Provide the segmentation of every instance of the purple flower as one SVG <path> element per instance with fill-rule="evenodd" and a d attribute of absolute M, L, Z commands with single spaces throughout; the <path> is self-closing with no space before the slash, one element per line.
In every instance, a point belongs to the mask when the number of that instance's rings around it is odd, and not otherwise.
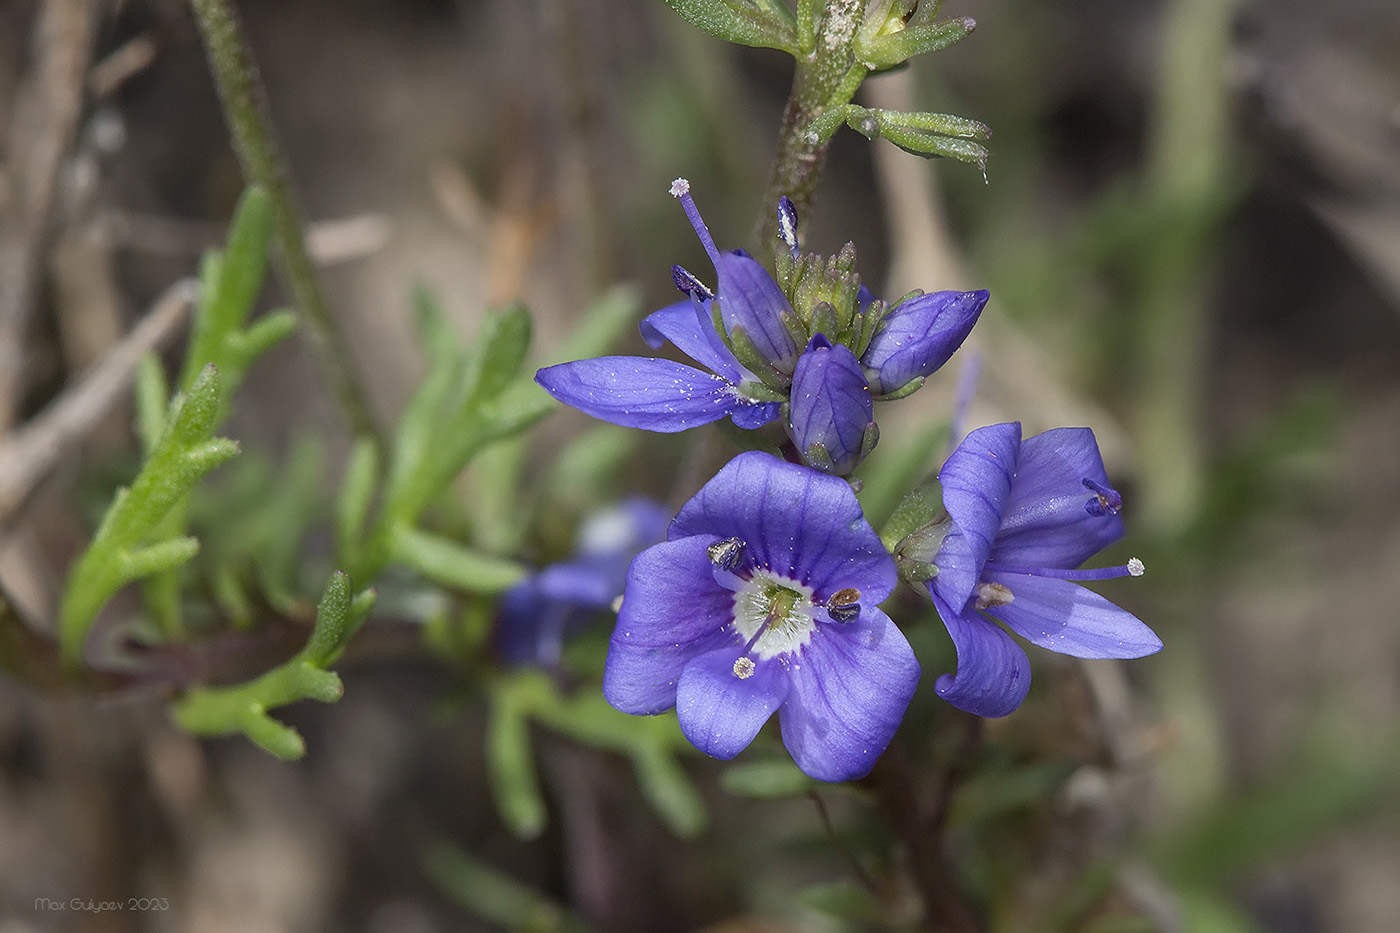
<path fill-rule="evenodd" d="M 535 380 L 559 401 L 613 424 L 667 433 L 681 431 L 728 417 L 740 428 L 756 429 L 778 418 L 780 407 L 779 396 L 739 360 L 716 331 L 711 311 L 716 302 L 730 342 L 753 348 L 751 363 L 759 363 L 769 384 L 787 385 L 798 357 L 793 331 L 798 325 L 786 296 L 759 262 L 742 251 L 719 253 L 682 178 L 671 186 L 716 268 L 717 290 L 711 293 L 696 277 L 679 266 L 673 267 L 673 280 L 688 299 L 653 313 L 641 323 L 642 335 L 654 349 L 669 341 L 710 372 L 665 359 L 614 356 L 570 362 L 539 370 Z"/>
<path fill-rule="evenodd" d="M 944 364 L 967 338 L 989 298 L 988 290 L 963 292 L 943 291 L 918 295 L 895 306 L 882 320 L 860 360 L 871 388 L 877 397 L 896 394 L 917 380 L 925 379 Z"/>
<path fill-rule="evenodd" d="M 927 587 L 957 649 L 957 674 L 939 676 L 936 691 L 950 703 L 975 714 L 996 718 L 1017 709 L 1030 687 L 1028 656 L 992 619 L 998 620 L 1028 641 L 1057 652 L 1083 658 L 1137 658 L 1159 651 L 1163 643 L 1142 621 L 1077 582 L 1142 574 L 1142 563 L 1134 559 L 1122 567 L 1077 571 L 1080 564 L 1122 536 L 1121 497 L 1109 485 L 1095 438 L 1088 428 L 1059 428 L 1022 440 L 1020 423 L 1004 423 L 976 429 L 953 452 L 938 475 L 951 524 L 932 562 L 938 571 Z"/>
<path fill-rule="evenodd" d="M 535 664 L 551 668 L 559 663 L 564 638 L 613 605 L 623 591 L 627 566 L 639 551 L 663 538 L 670 515 L 660 504 L 638 497 L 591 515 L 579 528 L 574 556 L 569 560 L 550 564 L 503 593 L 498 609 L 496 633 L 497 646 L 503 660 L 514 665 Z"/>
<path fill-rule="evenodd" d="M 896 730 L 917 683 L 920 668 L 903 634 L 878 607 L 896 583 L 896 569 L 844 480 L 751 451 L 734 458 L 685 505 L 669 528 L 668 540 L 644 551 L 633 560 L 605 668 L 604 695 L 615 708 L 634 714 L 654 714 L 675 706 L 683 734 L 706 754 L 729 760 L 746 747 L 776 710 L 784 742 L 800 769 L 818 780 L 843 781 L 866 775 Z"/>
<path fill-rule="evenodd" d="M 815 334 L 797 363 L 791 388 L 788 432 L 805 462 L 837 475 L 849 475 L 873 447 L 878 436 L 874 420 L 870 387 L 854 354 L 846 346 L 832 345 L 823 334 Z"/>

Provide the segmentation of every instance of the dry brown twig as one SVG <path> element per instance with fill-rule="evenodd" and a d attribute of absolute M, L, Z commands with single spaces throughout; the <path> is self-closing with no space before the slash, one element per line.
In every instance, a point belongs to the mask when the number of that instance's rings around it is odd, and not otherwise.
<path fill-rule="evenodd" d="M 128 335 L 109 352 L 103 360 L 23 427 L 0 440 L 0 524 L 24 502 L 30 492 L 95 424 L 109 412 L 129 384 L 132 372 L 140 358 L 175 332 L 197 294 L 197 282 L 185 278 L 172 285 Z"/>
<path fill-rule="evenodd" d="M 11 425 L 20 401 L 24 338 L 38 288 L 42 267 L 42 247 L 47 233 L 61 163 L 72 142 L 82 110 L 85 81 L 92 50 L 96 16 L 91 0 L 45 0 L 40 7 L 34 33 L 34 62 L 18 93 L 10 137 L 13 147 L 6 160 L 7 196 L 0 206 L 0 431 Z"/>

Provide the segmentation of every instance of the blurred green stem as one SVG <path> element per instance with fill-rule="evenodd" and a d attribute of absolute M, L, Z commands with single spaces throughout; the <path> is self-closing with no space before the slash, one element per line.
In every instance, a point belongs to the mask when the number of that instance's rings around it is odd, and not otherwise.
<path fill-rule="evenodd" d="M 248 182 L 264 187 L 272 201 L 282 272 L 298 306 L 315 357 L 357 436 L 373 438 L 382 449 L 383 440 L 373 420 L 364 389 L 353 369 L 347 343 L 332 314 L 306 245 L 301 215 L 292 192 L 289 173 L 267 110 L 265 93 L 238 17 L 229 0 L 191 0 L 234 145 Z"/>
<path fill-rule="evenodd" d="M 761 201 L 762 211 L 757 230 L 757 244 L 767 244 L 776 232 L 776 205 L 780 196 L 788 195 L 800 216 L 808 209 L 824 168 L 831 135 L 822 138 L 811 132 L 812 124 L 829 109 L 849 103 L 868 71 L 854 56 L 855 34 L 864 14 L 864 3 L 860 0 L 828 0 L 816 33 L 813 47 L 797 57 L 793 85 L 784 115 L 778 147 L 766 192 Z"/>
<path fill-rule="evenodd" d="M 1164 45 L 1148 158 L 1147 199 L 1163 225 L 1141 273 L 1137 354 L 1141 374 L 1135 403 L 1142 485 L 1141 513 L 1145 523 L 1159 534 L 1177 533 L 1193 519 L 1203 486 L 1201 438 L 1207 310 L 1206 265 L 1212 253 L 1222 200 L 1229 196 L 1226 65 L 1232 14 L 1239 0 L 1176 0 L 1167 11 L 1163 29 Z"/>

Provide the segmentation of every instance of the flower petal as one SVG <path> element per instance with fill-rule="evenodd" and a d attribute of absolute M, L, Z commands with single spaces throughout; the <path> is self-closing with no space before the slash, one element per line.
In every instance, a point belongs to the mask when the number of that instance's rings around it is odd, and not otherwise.
<path fill-rule="evenodd" d="M 920 667 L 904 635 L 880 609 L 867 608 L 858 620 L 842 624 L 821 624 L 806 646 L 791 659 L 791 691 L 779 714 L 784 743 L 800 768 L 811 777 L 825 781 L 845 781 L 865 776 L 887 746 L 902 719 L 919 680 Z"/>
<path fill-rule="evenodd" d="M 733 595 L 715 582 L 706 548 L 714 538 L 684 538 L 655 545 L 639 554 L 629 568 L 624 598 L 606 659 L 603 684 L 604 697 L 616 708 L 627 713 L 652 714 L 675 705 L 677 685 L 685 664 L 698 655 L 735 642 L 737 637 L 729 626 L 733 619 Z"/>
<path fill-rule="evenodd" d="M 896 391 L 915 379 L 928 376 L 941 367 L 964 342 L 990 296 L 986 289 L 968 292 L 944 291 L 917 296 L 896 306 L 881 322 L 862 358 L 873 393 L 883 395 Z"/>
<path fill-rule="evenodd" d="M 987 572 L 985 580 L 1007 587 L 1013 597 L 1012 601 L 987 609 L 988 613 L 1003 621 L 1015 632 L 1035 644 L 1056 652 L 1081 658 L 1139 658 L 1159 651 L 1163 647 L 1160 638 L 1135 616 L 1093 591 L 1073 581 L 1015 573 Z"/>
<path fill-rule="evenodd" d="M 1089 428 L 1057 428 L 1023 440 L 1017 462 L 1016 478 L 1007 501 L 992 560 L 1012 567 L 1073 569 L 1123 535 L 1123 523 L 1116 513 L 1099 510 L 1097 515 L 1086 509 L 1086 504 L 1096 499 L 1096 493 L 1085 485 L 1086 478 L 1104 489 L 1110 487 L 1095 437 Z"/>
<path fill-rule="evenodd" d="M 933 589 L 948 605 L 960 610 L 965 605 L 981 577 L 982 568 L 992 551 L 1017 469 L 1021 427 L 1018 421 L 979 428 L 969 433 L 949 457 L 939 473 L 944 505 L 952 520 L 952 527 L 933 561 L 940 571 L 933 581 Z"/>
<path fill-rule="evenodd" d="M 596 418 L 615 424 L 665 433 L 674 433 L 715 421 L 752 402 L 739 396 L 736 386 L 719 377 L 670 360 L 619 356 L 588 359 L 551 366 L 537 371 L 536 381 L 558 400 Z"/>
<path fill-rule="evenodd" d="M 704 304 L 696 298 L 689 298 L 652 313 L 641 322 L 640 329 L 644 339 L 653 349 L 660 349 L 667 340 L 690 357 L 732 383 L 737 384 L 746 378 L 755 378 L 744 369 L 715 332 L 712 320 Z"/>
<path fill-rule="evenodd" d="M 693 535 L 708 536 L 708 540 L 738 536 L 747 544 L 749 558 L 758 565 L 812 587 L 819 602 L 846 586 L 861 590 L 861 604 L 876 604 L 887 598 L 897 579 L 894 563 L 862 513 L 848 483 L 843 479 L 779 460 L 762 452 L 752 451 L 738 455 L 725 466 L 680 510 L 667 535 L 672 539 Z"/>
<path fill-rule="evenodd" d="M 1031 673 L 1029 661 L 1024 651 L 1000 628 L 969 605 L 959 614 L 934 592 L 934 603 L 954 643 L 958 660 L 956 675 L 942 674 L 935 683 L 936 692 L 950 704 L 976 715 L 995 718 L 1009 714 L 1019 706 L 1029 691 Z"/>
<path fill-rule="evenodd" d="M 834 474 L 847 476 L 862 460 L 862 445 L 866 430 L 873 420 L 873 403 L 863 370 L 850 349 L 841 345 L 833 346 L 822 333 L 813 336 L 797 363 L 791 386 L 789 432 L 800 453 L 805 455 L 811 445 L 820 443 L 831 460 Z"/>
<path fill-rule="evenodd" d="M 781 314 L 793 312 L 788 300 L 766 269 L 756 260 L 741 250 L 721 254 L 716 262 L 718 283 L 717 294 L 722 320 L 731 334 L 736 327 L 742 327 L 761 354 L 782 372 L 791 373 L 798 357 L 798 347 L 783 322 Z"/>
<path fill-rule="evenodd" d="M 749 745 L 762 727 L 783 702 L 789 692 L 789 678 L 781 662 L 776 659 L 757 661 L 750 676 L 741 679 L 735 672 L 735 665 L 744 652 L 740 643 L 697 656 L 685 665 L 679 682 L 676 705 L 680 727 L 688 740 L 699 749 L 712 757 L 729 760 Z"/>

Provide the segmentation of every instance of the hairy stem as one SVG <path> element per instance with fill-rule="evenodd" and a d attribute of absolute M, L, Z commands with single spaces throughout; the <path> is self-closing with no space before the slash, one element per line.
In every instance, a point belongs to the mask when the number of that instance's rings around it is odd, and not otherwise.
<path fill-rule="evenodd" d="M 866 70 L 855 58 L 853 50 L 855 33 L 864 12 L 863 0 L 828 0 L 815 34 L 813 48 L 805 57 L 798 57 L 793 85 L 784 115 L 779 142 L 756 233 L 758 246 L 763 246 L 773 238 L 776 230 L 775 207 L 780 196 L 788 195 L 800 215 L 809 208 L 825 164 L 830 137 L 821 137 L 811 133 L 812 124 L 832 107 L 838 107 L 850 102 Z"/>
<path fill-rule="evenodd" d="M 316 360 L 357 435 L 373 438 L 382 446 L 382 438 L 372 418 L 366 394 L 352 366 L 346 341 L 331 313 L 320 280 L 307 249 L 302 218 L 291 187 L 289 173 L 268 114 L 265 93 L 238 18 L 229 0 L 191 0 L 237 155 L 247 180 L 264 188 L 271 198 L 283 277 L 295 300 Z"/>

